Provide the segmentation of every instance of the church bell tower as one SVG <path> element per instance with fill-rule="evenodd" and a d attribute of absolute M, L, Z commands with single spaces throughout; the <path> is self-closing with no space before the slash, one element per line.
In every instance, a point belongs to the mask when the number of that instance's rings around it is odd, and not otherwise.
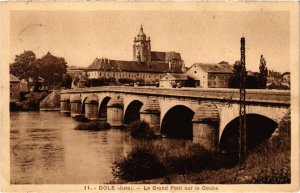
<path fill-rule="evenodd" d="M 133 59 L 134 61 L 145 62 L 150 62 L 151 60 L 151 50 L 150 37 L 148 37 L 144 34 L 142 25 L 138 34 L 134 39 L 133 50 Z"/>

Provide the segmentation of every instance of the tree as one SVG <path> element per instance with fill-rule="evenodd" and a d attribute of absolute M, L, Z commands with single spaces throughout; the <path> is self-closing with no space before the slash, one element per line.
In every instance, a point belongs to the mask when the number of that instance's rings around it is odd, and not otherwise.
<path fill-rule="evenodd" d="M 49 51 L 46 55 L 41 58 L 36 60 L 35 63 L 38 69 L 39 74 L 45 81 L 45 83 L 52 85 L 61 85 L 62 81 L 62 78 L 66 71 L 67 66 L 64 58 L 60 57 L 53 56 Z"/>
<path fill-rule="evenodd" d="M 62 86 L 66 88 L 70 89 L 72 85 L 72 79 L 71 74 L 70 76 L 67 72 L 66 74 L 63 74 L 62 79 Z"/>
<path fill-rule="evenodd" d="M 38 73 L 37 68 L 34 63 L 36 60 L 36 56 L 34 52 L 30 51 L 25 51 L 19 55 L 16 55 L 14 62 L 10 64 L 10 73 L 14 75 L 20 79 L 25 79 L 28 83 L 30 78 L 36 79 L 38 77 Z"/>
<path fill-rule="evenodd" d="M 268 68 L 267 70 L 265 58 L 264 59 L 263 55 L 261 55 L 260 62 L 259 70 L 260 72 L 258 76 L 259 82 L 259 88 L 264 89 L 266 88 L 267 84 Z"/>
<path fill-rule="evenodd" d="M 234 65 L 233 66 L 233 72 L 230 77 L 229 80 L 229 87 L 232 88 L 238 88 L 241 86 L 239 85 L 240 79 L 240 72 L 241 68 L 240 61 L 236 61 Z M 245 86 L 248 89 L 255 89 L 259 88 L 259 82 L 256 76 L 250 75 L 246 75 Z"/>
<path fill-rule="evenodd" d="M 239 88 L 239 78 L 240 80 L 239 76 L 240 76 L 241 65 L 240 61 L 236 61 L 234 65 L 233 66 L 233 71 L 229 79 L 229 87 L 232 88 Z"/>

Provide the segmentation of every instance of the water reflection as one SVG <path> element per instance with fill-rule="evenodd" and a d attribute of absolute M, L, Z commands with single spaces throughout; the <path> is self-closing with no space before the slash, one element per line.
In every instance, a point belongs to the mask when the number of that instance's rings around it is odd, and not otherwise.
<path fill-rule="evenodd" d="M 73 130 L 78 123 L 70 117 L 63 116 L 58 112 L 12 112 L 10 116 L 11 118 L 10 140 L 11 168 L 11 184 L 67 184 L 108 183 L 113 181 L 112 171 L 111 167 L 113 162 L 121 159 L 129 153 L 133 147 L 137 145 L 138 141 L 131 138 L 129 132 L 122 131 L 118 129 L 113 129 L 97 132 Z M 168 143 L 167 139 L 157 143 Z"/>
<path fill-rule="evenodd" d="M 112 163 L 126 155 L 131 150 L 131 146 L 132 141 L 128 133 L 118 130 L 113 129 L 106 131 L 98 132 L 78 131 L 73 129 L 78 123 L 69 117 L 61 116 L 59 112 L 11 112 L 11 119 L 10 141 L 11 153 L 11 183 L 16 184 L 39 183 L 105 183 L 113 180 L 111 169 Z"/>

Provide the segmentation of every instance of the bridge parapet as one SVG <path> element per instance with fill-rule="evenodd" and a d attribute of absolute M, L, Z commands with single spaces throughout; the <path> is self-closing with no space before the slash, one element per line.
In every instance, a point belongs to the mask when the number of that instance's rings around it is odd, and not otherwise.
<path fill-rule="evenodd" d="M 64 90 L 60 93 L 64 94 L 66 93 L 70 94 L 81 93 L 97 93 L 106 92 L 131 94 L 140 95 L 157 96 L 170 97 L 174 97 L 191 98 L 207 100 L 214 100 L 231 101 L 235 102 L 239 101 L 239 89 L 217 88 L 177 88 L 173 89 L 150 87 L 137 87 L 115 86 L 106 86 L 104 87 L 95 87 L 74 89 Z M 246 101 L 249 102 L 267 103 L 276 104 L 290 105 L 290 91 L 282 90 L 269 90 L 251 89 L 246 90 Z"/>

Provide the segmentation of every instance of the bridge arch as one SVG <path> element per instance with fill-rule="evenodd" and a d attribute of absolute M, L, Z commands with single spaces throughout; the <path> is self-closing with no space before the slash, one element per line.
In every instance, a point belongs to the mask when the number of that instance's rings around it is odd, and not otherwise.
<path fill-rule="evenodd" d="M 125 125 L 137 120 L 140 120 L 140 111 L 143 105 L 143 102 L 139 100 L 135 100 L 131 101 L 125 110 L 124 117 L 124 123 Z"/>
<path fill-rule="evenodd" d="M 265 140 L 271 137 L 278 125 L 278 123 L 274 120 L 270 118 L 263 115 L 251 113 L 246 115 L 246 125 L 247 123 L 246 132 L 246 145 L 248 150 L 252 149 L 256 146 L 261 143 Z M 238 151 L 238 144 L 239 120 L 239 116 L 229 122 L 225 127 L 221 135 L 219 148 L 220 152 L 222 152 L 231 155 L 237 155 Z"/>
<path fill-rule="evenodd" d="M 99 103 L 99 110 L 98 108 L 99 114 L 98 112 L 99 118 L 100 120 L 105 121 L 107 120 L 107 106 L 108 102 L 112 99 L 111 98 L 110 96 L 105 96 Z"/>
<path fill-rule="evenodd" d="M 179 138 L 188 139 L 192 139 L 193 137 L 193 125 L 192 120 L 195 112 L 190 108 L 184 105 L 176 105 L 171 108 L 167 111 L 162 119 L 161 126 L 161 134 L 165 135 L 169 137 Z"/>

